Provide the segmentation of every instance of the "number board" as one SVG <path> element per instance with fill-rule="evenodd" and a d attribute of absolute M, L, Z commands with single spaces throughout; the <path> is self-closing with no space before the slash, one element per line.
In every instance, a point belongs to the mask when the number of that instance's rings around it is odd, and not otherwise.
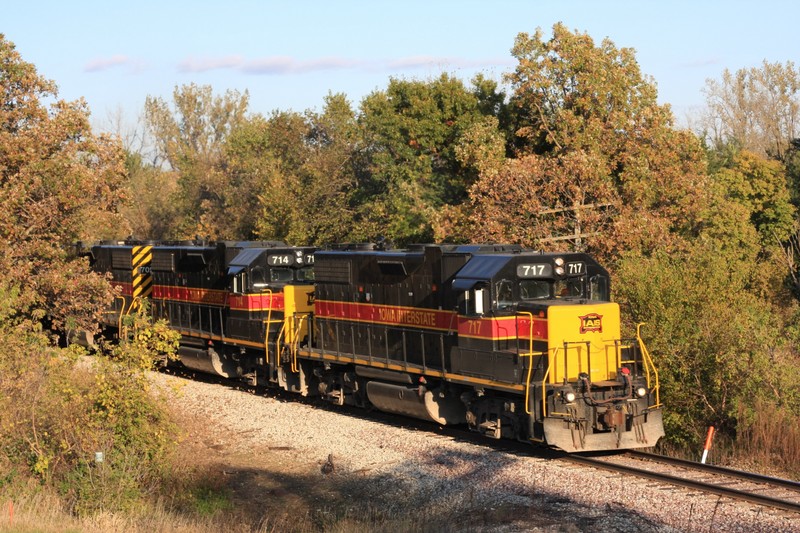
<path fill-rule="evenodd" d="M 582 275 L 586 273 L 586 267 L 585 263 L 581 262 L 570 262 L 565 264 L 565 274 L 569 276 L 573 276 Z"/>
<path fill-rule="evenodd" d="M 520 278 L 543 278 L 552 277 L 552 265 L 544 263 L 539 264 L 521 264 L 517 265 L 517 276 Z"/>
<path fill-rule="evenodd" d="M 276 254 L 274 255 L 268 255 L 268 265 L 273 266 L 291 266 L 294 262 L 292 254 Z"/>

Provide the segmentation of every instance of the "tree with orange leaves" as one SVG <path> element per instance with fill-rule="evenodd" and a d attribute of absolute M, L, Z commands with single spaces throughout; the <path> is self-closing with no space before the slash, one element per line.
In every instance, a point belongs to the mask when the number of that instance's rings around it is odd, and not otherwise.
<path fill-rule="evenodd" d="M 94 322 L 92 316 L 109 298 L 107 283 L 89 272 L 85 263 L 68 259 L 67 245 L 81 238 L 107 237 L 120 230 L 120 222 L 117 211 L 123 200 L 121 185 L 124 177 L 124 157 L 120 143 L 107 137 L 92 135 L 89 124 L 89 113 L 84 101 L 67 102 L 57 99 L 57 89 L 54 83 L 40 76 L 33 65 L 23 61 L 13 44 L 0 35 L 0 203 L 4 207 L 0 213 L 0 291 L 7 296 L 2 320 L 35 326 L 40 318 L 47 316 L 58 326 L 87 327 Z"/>

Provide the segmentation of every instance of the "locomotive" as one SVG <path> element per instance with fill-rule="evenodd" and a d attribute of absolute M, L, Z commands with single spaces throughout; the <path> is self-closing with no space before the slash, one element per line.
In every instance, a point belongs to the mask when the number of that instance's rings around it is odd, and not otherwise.
<path fill-rule="evenodd" d="M 102 326 L 108 334 L 118 334 L 124 319 L 144 298 L 150 302 L 153 319 L 164 319 L 180 334 L 179 363 L 190 369 L 321 398 L 336 404 L 367 407 L 444 424 L 462 424 L 493 439 L 508 438 L 579 452 L 650 447 L 664 434 L 657 372 L 637 326 L 635 339 L 622 339 L 619 305 L 610 301 L 609 273 L 586 253 L 545 253 L 513 245 L 416 245 L 403 249 L 388 249 L 376 244 L 342 244 L 321 249 L 289 246 L 279 242 L 192 241 L 156 242 L 106 241 L 78 248 L 97 272 L 108 273 L 119 295 L 105 313 Z"/>

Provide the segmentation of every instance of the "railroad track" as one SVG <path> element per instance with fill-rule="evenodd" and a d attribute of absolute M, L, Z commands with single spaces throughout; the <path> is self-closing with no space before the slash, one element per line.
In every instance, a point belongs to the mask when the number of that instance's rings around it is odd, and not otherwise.
<path fill-rule="evenodd" d="M 521 456 L 532 455 L 551 460 L 560 460 L 683 487 L 797 514 L 800 521 L 800 482 L 777 478 L 643 452 L 631 451 L 591 456 L 587 455 L 571 454 L 548 448 L 538 448 L 529 444 L 506 440 L 496 441 L 459 427 L 435 425 L 429 422 L 378 411 L 371 411 L 348 406 L 333 406 L 326 402 L 314 399 L 303 398 L 275 389 L 270 389 L 270 395 L 278 399 L 303 403 L 351 417 L 361 418 L 430 433 L 434 437 L 460 440 Z M 225 384 L 229 387 L 256 392 L 256 388 L 238 382 L 212 376 L 179 372 L 171 372 L 186 378 Z"/>
<path fill-rule="evenodd" d="M 566 454 L 560 459 L 578 464 L 631 475 L 680 486 L 737 500 L 769 507 L 797 514 L 800 521 L 800 482 L 771 477 L 758 474 L 636 451 L 629 451 L 622 454 L 593 457 L 582 455 Z"/>

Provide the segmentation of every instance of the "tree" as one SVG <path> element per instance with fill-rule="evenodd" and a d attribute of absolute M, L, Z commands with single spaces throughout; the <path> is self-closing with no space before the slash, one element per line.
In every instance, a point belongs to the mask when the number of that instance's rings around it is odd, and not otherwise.
<path fill-rule="evenodd" d="M 361 148 L 363 144 L 354 110 L 343 94 L 329 94 L 325 99 L 325 104 L 322 114 L 308 113 L 306 118 L 309 130 L 304 142 L 308 152 L 303 166 L 298 169 L 297 192 L 299 206 L 288 239 L 294 243 L 321 244 L 345 241 L 352 235 L 354 218 L 353 197 L 356 188 L 358 168 L 362 162 Z"/>
<path fill-rule="evenodd" d="M 363 128 L 365 143 L 364 150 L 369 163 L 359 181 L 359 224 L 366 228 L 382 228 L 383 236 L 400 243 L 415 241 L 430 241 L 433 235 L 432 222 L 443 205 L 455 205 L 465 200 L 467 189 L 477 176 L 473 168 L 462 165 L 455 152 L 459 139 L 476 123 L 482 121 L 485 113 L 499 113 L 503 99 L 492 82 L 476 77 L 473 91 L 468 90 L 460 80 L 443 73 L 438 79 L 427 82 L 391 79 L 387 90 L 371 93 L 362 101 L 359 122 Z"/>
<path fill-rule="evenodd" d="M 513 90 L 510 102 L 510 122 L 516 130 L 515 154 L 502 165 L 481 163 L 473 156 L 473 164 L 485 167 L 469 191 L 469 199 L 456 218 L 461 221 L 463 236 L 485 240 L 519 240 L 528 245 L 545 248 L 562 248 L 566 245 L 593 250 L 610 257 L 615 250 L 634 248 L 651 251 L 665 246 L 674 247 L 694 230 L 704 198 L 705 180 L 703 153 L 696 137 L 674 130 L 670 107 L 658 104 L 655 84 L 641 73 L 632 49 L 618 49 L 607 38 L 598 47 L 587 34 L 572 33 L 560 24 L 554 25 L 552 38 L 546 41 L 542 32 L 518 35 L 511 53 L 519 60 L 515 71 L 507 76 Z M 524 194 L 504 194 L 514 189 Z M 489 157 L 496 158 L 496 150 Z"/>
<path fill-rule="evenodd" d="M 755 153 L 780 159 L 784 158 L 792 140 L 800 136 L 800 74 L 791 61 L 782 64 L 765 61 L 758 67 L 740 69 L 733 73 L 725 68 L 720 80 L 707 79 L 705 90 L 707 110 L 702 122 L 713 146 L 718 148 L 728 143 Z"/>
<path fill-rule="evenodd" d="M 161 98 L 147 97 L 145 105 L 145 119 L 154 137 L 157 149 L 172 169 L 178 173 L 178 193 L 168 200 L 178 205 L 179 213 L 177 227 L 173 229 L 175 236 L 192 236 L 197 233 L 217 237 L 230 237 L 227 227 L 221 222 L 226 205 L 226 195 L 230 194 L 230 185 L 227 181 L 222 165 L 224 160 L 224 143 L 233 130 L 243 122 L 249 103 L 249 94 L 236 91 L 228 91 L 222 96 L 214 96 L 211 87 L 191 84 L 175 89 L 173 95 L 174 110 Z"/>
<path fill-rule="evenodd" d="M 124 155 L 119 143 L 110 137 L 93 135 L 89 126 L 89 113 L 84 101 L 68 102 L 57 100 L 57 89 L 54 83 L 41 77 L 34 66 L 22 60 L 13 44 L 0 35 L 0 201 L 3 207 L 0 219 L 0 287 L 15 294 L 15 312 L 5 316 L 5 320 L 24 321 L 31 318 L 31 327 L 43 316 L 49 316 L 56 326 L 70 325 L 88 327 L 94 322 L 93 317 L 108 296 L 108 286 L 99 278 L 89 273 L 85 265 L 68 259 L 66 245 L 80 239 L 108 237 L 118 231 L 122 224 L 118 213 L 123 200 L 120 187 L 124 180 Z M 54 100 L 48 108 L 43 104 L 46 100 Z"/>
<path fill-rule="evenodd" d="M 714 179 L 725 188 L 729 197 L 744 206 L 750 213 L 748 218 L 759 233 L 763 244 L 771 244 L 787 241 L 792 232 L 795 210 L 792 205 L 784 166 L 773 160 L 769 160 L 747 151 L 741 151 L 734 156 L 729 165 L 722 168 L 714 175 Z"/>

